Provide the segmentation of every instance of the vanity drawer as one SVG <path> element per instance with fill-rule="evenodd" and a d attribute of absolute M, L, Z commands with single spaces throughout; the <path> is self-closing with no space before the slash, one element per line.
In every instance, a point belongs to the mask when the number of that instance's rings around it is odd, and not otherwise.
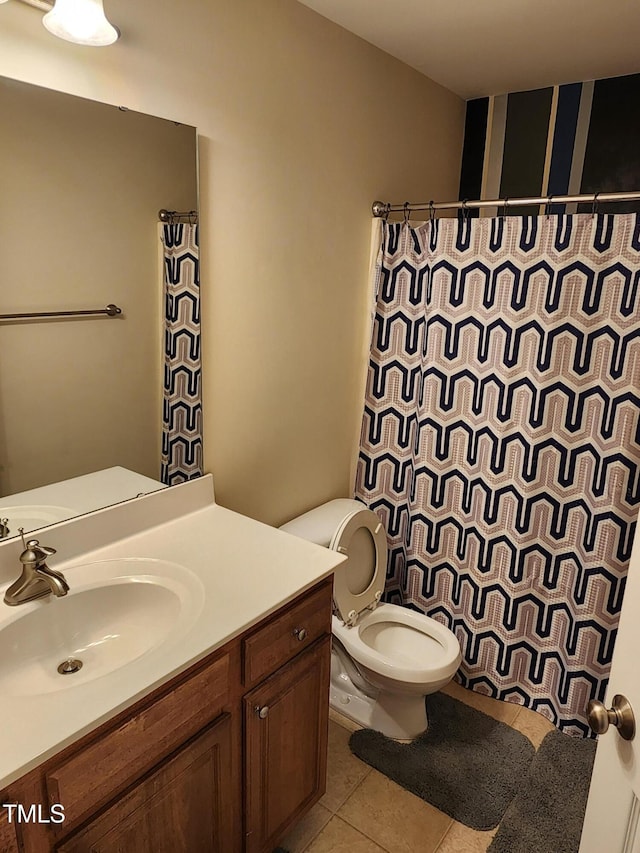
<path fill-rule="evenodd" d="M 254 685 L 277 669 L 324 634 L 331 634 L 332 594 L 332 578 L 299 599 L 279 616 L 273 618 L 243 641 L 243 678 L 245 686 Z"/>
<path fill-rule="evenodd" d="M 118 727 L 80 750 L 74 755 L 45 774 L 46 789 L 50 804 L 59 803 L 63 805 L 67 825 L 105 803 L 127 784 L 141 775 L 219 715 L 228 701 L 230 660 L 228 655 L 224 655 L 177 686 L 169 693 L 141 710 Z"/>

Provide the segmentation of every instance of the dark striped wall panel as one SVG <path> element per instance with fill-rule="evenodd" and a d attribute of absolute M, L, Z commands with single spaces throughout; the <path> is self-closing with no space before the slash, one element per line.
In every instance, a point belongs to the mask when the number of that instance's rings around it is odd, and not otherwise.
<path fill-rule="evenodd" d="M 559 87 L 548 183 L 545 194 L 552 195 L 565 195 L 569 193 L 571 172 L 582 89 L 582 83 L 564 85 Z M 564 213 L 565 205 L 553 205 L 550 211 L 554 213 Z"/>
<path fill-rule="evenodd" d="M 468 101 L 466 106 L 465 133 L 462 161 L 460 185 L 460 199 L 480 199 L 482 191 L 482 182 L 488 114 L 489 98 L 482 98 Z M 472 215 L 477 215 L 479 211 L 472 211 Z"/>
<path fill-rule="evenodd" d="M 581 187 L 583 192 L 622 191 L 640 188 L 640 74 L 600 80 L 595 82 Z M 636 203 L 607 204 L 606 212 L 633 212 L 639 209 Z"/>
<path fill-rule="evenodd" d="M 542 186 L 553 92 L 553 88 L 547 88 L 525 92 L 510 94 L 507 103 L 507 112 L 500 191 L 500 197 L 507 198 L 538 195 Z M 538 210 L 537 206 L 532 208 L 518 208 L 516 212 L 520 214 L 536 214 Z"/>
<path fill-rule="evenodd" d="M 499 95 L 468 102 L 459 198 L 539 196 L 615 191 L 640 190 L 640 74 L 568 84 L 545 89 Z M 640 202 L 602 206 L 605 212 L 640 212 Z M 511 213 L 539 213 L 541 208 L 510 208 Z M 552 213 L 565 212 L 565 205 L 551 206 Z M 582 211 L 591 210 L 591 204 L 580 206 Z M 566 212 L 575 212 L 576 205 L 569 205 Z M 492 215 L 497 211 L 487 211 L 485 215 Z"/>

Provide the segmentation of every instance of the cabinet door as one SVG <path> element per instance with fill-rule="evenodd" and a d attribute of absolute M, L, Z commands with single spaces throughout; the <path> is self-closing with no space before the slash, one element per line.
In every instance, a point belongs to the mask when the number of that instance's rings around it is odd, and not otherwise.
<path fill-rule="evenodd" d="M 166 760 L 80 831 L 54 849 L 62 853 L 196 853 L 226 853 L 234 848 L 232 820 L 234 787 L 231 778 L 231 738 L 230 715 L 225 715 L 219 722 L 214 724 Z"/>
<path fill-rule="evenodd" d="M 329 694 L 330 654 L 330 637 L 324 637 L 244 697 L 246 745 L 245 758 L 245 815 L 246 851 L 254 853 L 271 850 L 293 821 L 321 797 L 325 789 Z"/>
<path fill-rule="evenodd" d="M 3 807 L 0 811 L 0 853 L 19 853 L 23 848 L 19 846 L 16 832 L 15 815 L 12 822 L 9 822 L 8 811 Z M 12 802 L 16 802 L 10 799 L 2 799 L 2 803 Z"/>

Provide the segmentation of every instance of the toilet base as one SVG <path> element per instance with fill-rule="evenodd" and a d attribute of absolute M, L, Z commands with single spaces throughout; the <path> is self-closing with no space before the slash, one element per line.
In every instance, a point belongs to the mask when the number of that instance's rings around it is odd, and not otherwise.
<path fill-rule="evenodd" d="M 333 652 L 330 692 L 330 705 L 339 713 L 364 727 L 376 730 L 395 740 L 407 742 L 424 733 L 428 727 L 425 696 L 413 694 L 393 694 L 382 691 L 376 696 L 368 696 L 355 686 L 350 678 L 338 664 Z"/>

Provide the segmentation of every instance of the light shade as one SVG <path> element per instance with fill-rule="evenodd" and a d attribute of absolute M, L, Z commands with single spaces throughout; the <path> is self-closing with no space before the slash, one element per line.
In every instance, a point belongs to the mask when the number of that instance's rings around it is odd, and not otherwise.
<path fill-rule="evenodd" d="M 54 8 L 43 17 L 43 23 L 47 30 L 56 36 L 75 43 L 93 46 L 104 46 L 114 43 L 119 36 L 118 30 L 110 24 L 105 15 L 102 0 L 55 0 Z"/>

